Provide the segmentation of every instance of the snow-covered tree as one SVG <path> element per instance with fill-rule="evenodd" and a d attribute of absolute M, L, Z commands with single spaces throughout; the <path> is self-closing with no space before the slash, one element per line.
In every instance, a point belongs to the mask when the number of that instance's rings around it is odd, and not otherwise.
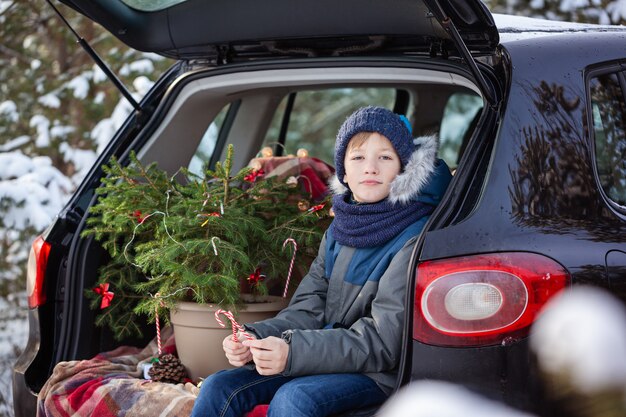
<path fill-rule="evenodd" d="M 131 107 L 79 45 L 45 1 L 0 0 L 0 370 L 0 415 L 13 415 L 10 394 L 10 370 L 25 341 L 24 270 L 32 239 L 48 226 L 94 162 L 98 151 L 103 148 L 131 111 Z M 55 2 L 79 34 L 89 42 L 129 88 L 138 101 L 162 71 L 173 63 L 158 56 L 131 50 L 97 25 L 79 16 L 67 7 Z"/>
<path fill-rule="evenodd" d="M 130 106 L 94 63 L 46 2 L 27 2 L 0 0 L 0 109 L 0 219 L 0 270 L 4 271 L 0 280 L 20 277 L 32 238 L 48 225 L 94 162 L 98 151 L 105 145 L 131 110 Z M 87 40 L 139 99 L 160 73 L 173 62 L 152 54 L 145 54 L 129 49 L 99 26 L 59 4 L 60 10 L 80 35 Z"/>

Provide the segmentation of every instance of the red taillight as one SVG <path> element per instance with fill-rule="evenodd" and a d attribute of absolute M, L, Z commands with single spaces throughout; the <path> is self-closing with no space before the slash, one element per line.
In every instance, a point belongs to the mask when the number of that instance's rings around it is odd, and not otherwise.
<path fill-rule="evenodd" d="M 540 309 L 552 296 L 564 288 L 569 282 L 569 275 L 563 267 L 553 260 L 537 254 L 520 253 L 498 253 L 423 262 L 418 265 L 415 301 L 413 338 L 423 343 L 442 346 L 482 346 L 502 343 L 507 337 L 517 338 L 526 336 Z"/>
<path fill-rule="evenodd" d="M 32 245 L 28 261 L 27 278 L 27 284 L 28 304 L 30 308 L 34 308 L 44 304 L 46 300 L 44 288 L 45 273 L 49 254 L 51 246 L 46 242 L 42 236 L 38 236 L 35 240 Z"/>

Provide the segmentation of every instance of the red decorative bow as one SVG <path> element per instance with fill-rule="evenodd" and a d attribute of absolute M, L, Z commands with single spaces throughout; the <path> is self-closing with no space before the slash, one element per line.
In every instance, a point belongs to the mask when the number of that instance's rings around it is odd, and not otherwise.
<path fill-rule="evenodd" d="M 248 182 L 255 182 L 257 178 L 263 176 L 264 174 L 263 168 L 258 170 L 254 170 L 252 171 L 244 177 L 244 180 Z"/>
<path fill-rule="evenodd" d="M 108 291 L 109 287 L 109 283 L 103 283 L 98 286 L 94 288 L 93 289 L 94 292 L 102 296 L 101 304 L 100 305 L 100 309 L 103 309 L 109 306 L 110 306 L 112 300 L 114 296 L 113 292 Z"/>
<path fill-rule="evenodd" d="M 254 272 L 249 275 L 248 280 L 249 283 L 254 286 L 258 285 L 265 279 L 265 275 L 260 274 L 260 267 L 256 268 Z"/>

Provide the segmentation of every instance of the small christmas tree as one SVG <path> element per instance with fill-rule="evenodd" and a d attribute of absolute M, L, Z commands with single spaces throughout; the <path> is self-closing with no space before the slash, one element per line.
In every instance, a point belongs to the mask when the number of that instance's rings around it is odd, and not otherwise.
<path fill-rule="evenodd" d="M 255 294 L 266 295 L 268 281 L 286 279 L 293 252 L 284 249 L 284 242 L 292 238 L 298 245 L 296 269 L 306 268 L 316 252 L 327 223 L 329 204 L 316 204 L 293 178 L 287 181 L 274 177 L 265 177 L 263 171 L 246 168 L 231 176 L 233 148 L 230 144 L 224 164 L 217 162 L 214 170 L 206 170 L 204 178 L 193 175 L 185 169 L 170 177 L 154 164 L 143 166 L 133 153 L 126 168 L 114 160 L 103 168 L 107 175 L 97 192 L 102 196 L 92 208 L 83 236 L 93 235 L 110 254 L 111 260 L 100 269 L 99 286 L 86 292 L 93 299 L 91 307 L 102 309 L 96 324 L 109 326 L 118 340 L 134 334 L 142 335 L 137 315 L 145 315 L 152 321 L 170 309 L 179 301 L 192 301 L 216 304 L 225 309 L 236 309 L 241 303 L 241 283 L 246 283 Z M 176 181 L 181 175 L 186 181 Z"/>

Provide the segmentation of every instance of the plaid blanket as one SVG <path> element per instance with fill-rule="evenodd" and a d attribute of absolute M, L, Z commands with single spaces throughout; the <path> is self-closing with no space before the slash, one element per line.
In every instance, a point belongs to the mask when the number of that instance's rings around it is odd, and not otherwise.
<path fill-rule="evenodd" d="M 189 416 L 199 389 L 191 383 L 177 384 L 154 382 L 143 378 L 143 368 L 153 357 L 157 356 L 156 338 L 143 349 L 125 346 L 120 347 L 112 351 L 100 354 L 90 360 L 61 362 L 56 365 L 51 376 L 39 393 L 37 411 L 37 417 L 112 417 L 123 416 L 127 417 L 140 416 L 180 417 Z M 168 328 L 162 331 L 162 338 L 165 342 L 162 350 L 167 353 L 172 353 L 175 348 L 172 331 Z"/>

